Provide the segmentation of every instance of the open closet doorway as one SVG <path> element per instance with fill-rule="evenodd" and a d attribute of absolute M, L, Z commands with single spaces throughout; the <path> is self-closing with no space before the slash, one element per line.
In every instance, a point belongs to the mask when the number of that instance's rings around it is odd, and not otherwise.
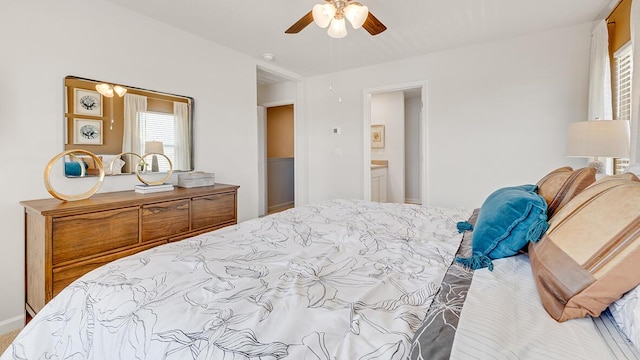
<path fill-rule="evenodd" d="M 258 216 L 263 216 L 287 208 L 308 203 L 308 194 L 307 167 L 308 153 L 305 143 L 307 136 L 307 127 L 303 116 L 305 107 L 303 101 L 305 88 L 301 78 L 296 74 L 265 66 L 257 65 L 256 72 L 258 152 L 257 156 L 258 170 Z M 286 120 L 272 126 L 272 112 L 284 112 Z M 275 139 L 266 135 L 275 129 L 277 134 Z M 274 145 L 279 148 L 275 151 L 271 149 Z M 280 171 L 272 170 L 276 166 Z M 276 190 L 271 191 L 275 185 Z M 283 128 L 287 130 L 277 131 Z"/>
<path fill-rule="evenodd" d="M 364 127 L 365 131 L 364 168 L 364 199 L 373 201 L 420 204 L 427 204 L 426 163 L 426 118 L 424 109 L 425 97 L 425 87 L 423 83 L 413 83 L 384 88 L 365 90 Z"/>
<path fill-rule="evenodd" d="M 258 106 L 258 115 L 260 123 L 258 127 L 260 156 L 262 160 L 259 164 L 260 184 L 259 188 L 260 198 L 260 216 L 275 213 L 293 207 L 295 203 L 294 135 L 294 104 L 266 107 Z"/>

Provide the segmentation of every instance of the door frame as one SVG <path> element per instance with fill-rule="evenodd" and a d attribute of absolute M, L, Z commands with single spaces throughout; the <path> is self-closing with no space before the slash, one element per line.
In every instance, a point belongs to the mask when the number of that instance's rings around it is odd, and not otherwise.
<path fill-rule="evenodd" d="M 427 130 L 428 126 L 427 105 L 427 83 L 424 81 L 418 81 L 373 88 L 364 89 L 363 115 L 363 152 L 364 156 L 363 167 L 363 199 L 367 201 L 371 201 L 371 171 L 370 167 L 371 159 L 370 135 L 371 119 L 371 101 L 372 95 L 382 93 L 417 89 L 421 89 L 421 96 L 422 108 L 420 114 L 420 161 L 420 199 L 423 206 L 428 205 L 428 180 L 427 176 L 428 160 L 428 143 Z"/>

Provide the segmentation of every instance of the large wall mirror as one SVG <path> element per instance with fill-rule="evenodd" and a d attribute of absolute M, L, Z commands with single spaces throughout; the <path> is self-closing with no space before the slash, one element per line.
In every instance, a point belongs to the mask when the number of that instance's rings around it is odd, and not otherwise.
<path fill-rule="evenodd" d="M 80 149 L 90 151 L 102 160 L 106 175 L 134 174 L 137 166 L 139 171 L 168 172 L 170 165 L 166 159 L 170 159 L 174 171 L 193 171 L 192 124 L 193 98 L 123 85 L 71 76 L 67 76 L 64 81 L 65 93 L 65 150 Z M 65 176 L 70 177 L 98 176 L 98 171 L 93 160 L 71 155 L 65 161 Z M 166 156 L 153 156 L 153 164 L 147 161 L 150 157 L 141 158 L 147 153 L 160 153 Z"/>

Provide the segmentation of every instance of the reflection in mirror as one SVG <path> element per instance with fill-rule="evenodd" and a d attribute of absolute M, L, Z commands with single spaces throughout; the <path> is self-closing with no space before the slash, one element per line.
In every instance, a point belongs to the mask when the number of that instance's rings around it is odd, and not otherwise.
<path fill-rule="evenodd" d="M 133 153 L 141 156 L 148 152 L 145 146 L 155 146 L 151 152 L 160 152 L 168 157 L 172 162 L 174 171 L 192 171 L 192 118 L 193 98 L 143 89 L 124 85 L 81 78 L 68 75 L 65 79 L 65 150 L 82 149 L 95 153 L 103 163 L 106 175 L 134 174 L 140 158 L 129 154 Z M 64 170 L 67 177 L 97 176 L 98 168 L 93 159 L 79 157 L 75 159 L 68 159 L 74 169 L 73 174 Z M 167 165 L 158 167 L 157 172 L 168 172 Z"/>
<path fill-rule="evenodd" d="M 141 157 L 136 173 L 137 178 L 143 183 L 149 185 L 160 185 L 165 183 L 170 177 L 173 170 L 172 163 L 168 157 L 168 156 L 160 152 L 147 151 L 147 153 Z"/>
<path fill-rule="evenodd" d="M 88 151 L 79 149 L 63 151 L 50 160 L 45 169 L 44 177 L 46 189 L 54 198 L 65 201 L 71 201 L 87 199 L 98 191 L 103 182 L 105 173 L 102 166 L 102 162 L 92 153 Z M 57 163 L 63 163 L 64 172 L 69 177 L 82 177 L 86 176 L 85 172 L 84 161 L 77 160 L 80 159 L 89 159 L 93 161 L 98 165 L 97 174 L 98 179 L 93 186 L 83 193 L 70 195 L 61 193 L 55 190 L 50 177 L 51 170 Z M 58 160 L 63 159 L 63 161 Z"/>

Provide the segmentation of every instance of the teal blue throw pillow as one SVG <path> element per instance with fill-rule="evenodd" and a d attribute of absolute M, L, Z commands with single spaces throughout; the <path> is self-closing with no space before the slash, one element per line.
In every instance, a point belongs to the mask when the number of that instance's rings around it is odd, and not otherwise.
<path fill-rule="evenodd" d="M 472 228 L 464 223 L 458 223 L 458 231 L 473 230 L 472 241 L 472 256 L 468 258 L 455 258 L 458 262 L 474 270 L 486 267 L 493 271 L 492 260 L 516 255 L 529 242 L 536 242 L 548 228 L 547 217 L 547 204 L 544 198 L 536 193 L 537 185 L 523 185 L 519 186 L 502 188 L 492 193 L 481 206 L 475 226 Z"/>
<path fill-rule="evenodd" d="M 82 170 L 82 165 L 78 162 L 77 161 L 73 161 L 69 162 L 68 161 L 64 163 L 65 165 L 65 175 L 68 176 L 82 176 L 83 168 Z M 83 164 L 85 165 L 85 171 L 86 169 L 86 162 L 85 164 L 83 160 Z"/>

